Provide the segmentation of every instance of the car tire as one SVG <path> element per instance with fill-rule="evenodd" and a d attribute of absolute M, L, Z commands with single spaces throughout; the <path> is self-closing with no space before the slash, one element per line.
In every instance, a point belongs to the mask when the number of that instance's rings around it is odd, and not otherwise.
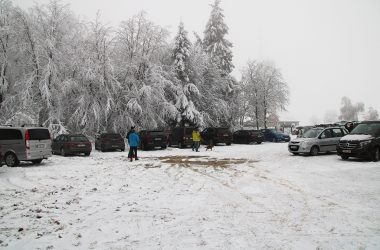
<path fill-rule="evenodd" d="M 292 152 L 293 155 L 298 155 L 300 154 L 296 152 Z"/>
<path fill-rule="evenodd" d="M 347 156 L 343 156 L 342 154 L 341 159 L 344 160 L 348 160 L 350 158 Z"/>
<path fill-rule="evenodd" d="M 231 145 L 231 142 L 227 142 L 226 145 L 229 146 Z"/>
<path fill-rule="evenodd" d="M 257 144 L 261 144 L 263 142 L 259 141 L 258 140 Z"/>
<path fill-rule="evenodd" d="M 65 157 L 66 155 L 67 157 L 67 154 L 64 149 L 65 148 L 61 148 L 60 153 L 60 155 Z"/>
<path fill-rule="evenodd" d="M 104 147 L 105 146 L 101 146 L 100 150 L 101 152 L 105 152 L 106 151 Z"/>
<path fill-rule="evenodd" d="M 35 164 L 40 164 L 41 163 L 43 159 L 35 159 L 37 160 L 32 160 L 32 163 Z"/>
<path fill-rule="evenodd" d="M 278 139 L 274 138 L 273 137 L 272 142 L 277 142 L 277 140 Z"/>
<path fill-rule="evenodd" d="M 184 144 L 183 146 L 182 142 L 178 142 L 178 148 L 182 149 L 183 147 L 184 149 Z"/>
<path fill-rule="evenodd" d="M 372 155 L 372 161 L 374 162 L 378 162 L 380 159 L 380 148 L 378 147 L 377 146 L 374 150 L 373 154 Z"/>
<path fill-rule="evenodd" d="M 89 156 L 90 154 L 90 152 L 88 152 L 84 153 L 85 156 Z"/>
<path fill-rule="evenodd" d="M 313 146 L 310 151 L 310 155 L 313 156 L 317 156 L 319 152 L 319 150 L 317 146 Z"/>
<path fill-rule="evenodd" d="M 19 161 L 17 158 L 17 156 L 13 153 L 7 153 L 4 158 L 4 160 L 5 164 L 9 167 L 14 167 L 18 166 L 20 162 Z"/>
<path fill-rule="evenodd" d="M 162 146 L 161 149 L 166 149 L 167 148 L 166 144 L 165 146 Z"/>

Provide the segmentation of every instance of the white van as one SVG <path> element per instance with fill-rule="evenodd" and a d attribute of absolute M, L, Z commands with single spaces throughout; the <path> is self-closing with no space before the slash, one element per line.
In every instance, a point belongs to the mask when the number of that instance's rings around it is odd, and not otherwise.
<path fill-rule="evenodd" d="M 30 161 L 35 164 L 41 163 L 43 159 L 46 159 L 52 155 L 51 148 L 51 138 L 49 130 L 47 128 L 39 127 L 22 127 L 0 126 L 0 146 L 5 164 L 10 167 L 18 166 L 20 161 Z"/>

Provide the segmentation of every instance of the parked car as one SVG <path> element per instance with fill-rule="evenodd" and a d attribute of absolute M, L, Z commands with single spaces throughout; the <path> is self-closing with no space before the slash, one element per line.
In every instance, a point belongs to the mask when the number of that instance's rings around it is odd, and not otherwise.
<path fill-rule="evenodd" d="M 63 156 L 71 155 L 84 154 L 85 156 L 89 156 L 91 152 L 92 148 L 91 143 L 86 136 L 85 136 L 81 134 L 61 134 L 54 139 L 52 145 L 52 153 L 55 154 L 59 154 Z"/>
<path fill-rule="evenodd" d="M 238 143 L 236 144 L 243 143 L 248 144 L 254 142 L 258 144 L 261 144 L 264 139 L 264 137 L 261 131 L 257 130 L 238 130 L 233 133 L 233 143 Z"/>
<path fill-rule="evenodd" d="M 278 132 L 274 129 L 262 129 L 261 132 L 262 132 L 264 136 L 264 140 L 267 141 L 275 142 L 279 142 L 283 141 L 288 142 L 290 141 L 290 137 L 288 134 L 284 133 Z"/>
<path fill-rule="evenodd" d="M 120 134 L 116 133 L 103 133 L 96 137 L 95 144 L 95 149 L 103 152 L 111 150 L 118 150 L 125 151 L 125 143 L 123 138 Z"/>
<path fill-rule="evenodd" d="M 205 128 L 201 133 L 201 135 L 203 142 L 209 145 L 215 145 L 219 143 L 224 143 L 227 145 L 231 145 L 232 141 L 232 132 L 228 129 L 230 128 L 220 127 L 208 127 L 210 128 Z"/>
<path fill-rule="evenodd" d="M 179 148 L 184 148 L 190 146 L 192 146 L 193 143 L 192 138 L 192 133 L 195 128 L 196 127 L 175 127 L 169 132 L 168 139 L 168 146 L 178 145 Z"/>
<path fill-rule="evenodd" d="M 319 152 L 331 152 L 336 151 L 336 146 L 341 138 L 349 132 L 345 129 L 340 127 L 334 127 L 326 128 L 320 127 L 316 127 L 307 131 L 300 137 L 291 140 L 288 145 L 288 151 L 296 155 L 301 153 L 302 154 L 318 155 Z"/>
<path fill-rule="evenodd" d="M 12 167 L 19 165 L 20 161 L 29 161 L 35 164 L 41 163 L 43 159 L 46 159 L 51 156 L 51 139 L 49 130 L 47 128 L 39 127 L 22 127 L 0 126 L 0 147 L 2 148 L 3 160 L 7 166 Z"/>
<path fill-rule="evenodd" d="M 143 150 L 147 150 L 157 148 L 155 147 L 159 147 L 164 150 L 167 146 L 167 134 L 162 130 L 141 130 L 138 134 L 140 138 L 140 143 L 139 148 Z"/>
<path fill-rule="evenodd" d="M 341 138 L 336 148 L 337 154 L 341 156 L 341 158 L 345 160 L 351 157 L 364 158 L 368 158 L 374 161 L 380 161 L 380 121 L 366 121 L 358 124 L 351 132 L 351 133 Z"/>

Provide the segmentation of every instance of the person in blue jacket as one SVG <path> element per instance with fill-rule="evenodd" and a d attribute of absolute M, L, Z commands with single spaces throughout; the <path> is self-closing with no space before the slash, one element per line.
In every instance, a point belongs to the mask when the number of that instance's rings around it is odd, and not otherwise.
<path fill-rule="evenodd" d="M 137 148 L 139 144 L 139 140 L 140 140 L 138 135 L 133 128 L 130 132 L 132 132 L 129 135 L 128 140 L 130 148 L 128 155 L 128 159 L 129 157 L 131 162 L 132 161 L 134 157 L 136 161 L 137 160 L 138 160 L 137 152 Z"/>

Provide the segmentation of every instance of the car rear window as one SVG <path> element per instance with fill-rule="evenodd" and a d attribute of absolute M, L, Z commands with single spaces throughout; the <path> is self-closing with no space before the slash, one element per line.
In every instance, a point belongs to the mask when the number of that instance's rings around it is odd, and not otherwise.
<path fill-rule="evenodd" d="M 112 139 L 122 139 L 121 135 L 119 134 L 105 134 L 101 136 L 103 137 L 101 138 Z"/>
<path fill-rule="evenodd" d="M 50 134 L 48 129 L 28 129 L 29 135 L 29 140 L 46 140 L 50 139 Z"/>
<path fill-rule="evenodd" d="M 14 129 L 0 129 L 0 140 L 14 140 L 23 139 L 22 135 L 20 130 Z"/>
<path fill-rule="evenodd" d="M 225 128 L 220 128 L 216 130 L 218 131 L 216 132 L 221 133 L 226 133 L 226 134 L 230 133 L 229 129 Z"/>
<path fill-rule="evenodd" d="M 77 142 L 86 142 L 89 140 L 84 136 L 70 136 L 70 141 Z"/>
<path fill-rule="evenodd" d="M 185 135 L 191 135 L 192 133 L 195 128 L 185 128 Z"/>
<path fill-rule="evenodd" d="M 164 131 L 150 131 L 148 132 L 152 135 L 163 135 L 164 133 Z"/>

